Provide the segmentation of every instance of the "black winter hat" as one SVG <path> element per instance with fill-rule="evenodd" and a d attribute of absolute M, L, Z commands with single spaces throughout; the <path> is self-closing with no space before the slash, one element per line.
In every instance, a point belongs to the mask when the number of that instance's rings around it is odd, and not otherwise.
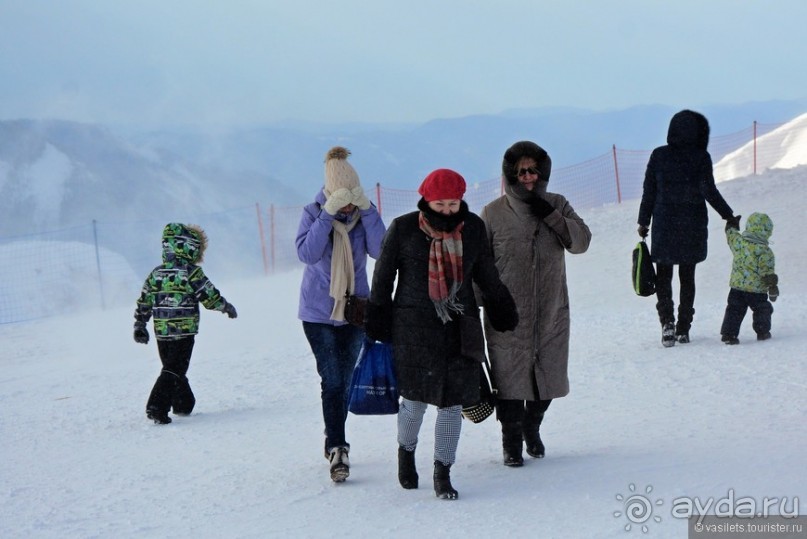
<path fill-rule="evenodd" d="M 515 168 L 520 159 L 525 156 L 533 158 L 536 162 L 541 175 L 541 180 L 548 181 L 551 173 L 551 159 L 545 150 L 533 142 L 529 141 L 519 141 L 506 150 L 503 158 L 502 169 L 502 173 L 508 183 L 515 184 L 518 180 Z"/>

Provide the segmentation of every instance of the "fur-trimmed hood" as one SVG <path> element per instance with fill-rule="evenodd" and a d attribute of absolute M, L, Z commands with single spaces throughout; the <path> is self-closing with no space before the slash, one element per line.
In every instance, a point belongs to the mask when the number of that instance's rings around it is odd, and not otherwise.
<path fill-rule="evenodd" d="M 541 175 L 541 180 L 545 182 L 549 181 L 552 163 L 548 154 L 544 149 L 533 142 L 529 141 L 519 141 L 506 150 L 503 158 L 502 169 L 502 174 L 508 183 L 513 184 L 518 181 L 517 172 L 515 168 L 520 159 L 525 156 L 533 158 L 536 162 Z"/>
<path fill-rule="evenodd" d="M 163 261 L 166 263 L 176 262 L 196 264 L 201 264 L 208 244 L 208 239 L 205 232 L 199 225 L 176 223 L 169 223 L 164 227 L 162 236 L 163 256 Z"/>

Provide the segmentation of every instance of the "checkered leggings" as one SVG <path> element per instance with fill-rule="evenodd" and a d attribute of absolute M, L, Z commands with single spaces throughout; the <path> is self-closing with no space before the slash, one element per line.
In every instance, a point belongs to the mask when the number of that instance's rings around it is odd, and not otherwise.
<path fill-rule="evenodd" d="M 452 465 L 456 459 L 456 453 L 462 425 L 461 405 L 442 408 L 438 408 L 435 429 L 434 460 L 439 461 L 445 465 Z M 402 398 L 400 404 L 397 420 L 398 424 L 398 444 L 409 451 L 414 451 L 417 445 L 419 432 L 428 404 Z"/>

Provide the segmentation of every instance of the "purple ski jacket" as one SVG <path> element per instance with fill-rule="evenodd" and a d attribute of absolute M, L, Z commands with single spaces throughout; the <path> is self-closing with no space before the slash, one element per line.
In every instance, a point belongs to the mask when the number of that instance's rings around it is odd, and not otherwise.
<path fill-rule="evenodd" d="M 296 238 L 296 247 L 299 260 L 306 265 L 301 283 L 298 313 L 298 318 L 303 321 L 336 325 L 343 325 L 347 323 L 329 319 L 335 302 L 329 295 L 332 252 L 333 248 L 332 233 L 332 220 L 337 219 L 345 221 L 349 217 L 341 215 L 333 216 L 324 211 L 322 207 L 327 199 L 321 189 L 313 203 L 306 205 L 303 210 Z M 366 268 L 367 256 L 377 259 L 381 249 L 381 245 L 386 229 L 375 206 L 371 205 L 368 210 L 359 210 L 358 214 L 360 221 L 349 233 L 352 248 L 355 277 L 355 296 L 369 297 L 369 288 Z"/>

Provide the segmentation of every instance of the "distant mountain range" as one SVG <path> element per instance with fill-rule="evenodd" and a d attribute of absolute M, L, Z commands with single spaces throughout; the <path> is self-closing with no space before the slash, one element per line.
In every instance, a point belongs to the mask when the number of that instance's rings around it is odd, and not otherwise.
<path fill-rule="evenodd" d="M 550 153 L 555 167 L 566 167 L 609 152 L 613 145 L 623 149 L 651 149 L 665 142 L 669 119 L 678 109 L 666 106 L 639 106 L 626 109 L 602 112 L 564 108 L 512 110 L 496 115 L 483 115 L 434 120 L 423 124 L 401 125 L 346 124 L 340 125 L 285 124 L 241 129 L 226 133 L 205 133 L 176 130 L 131 133 L 129 138 L 141 145 L 166 150 L 198 164 L 212 163 L 228 170 L 268 174 L 299 193 L 304 203 L 310 200 L 323 181 L 323 158 L 329 147 L 339 144 L 348 147 L 353 153 L 351 160 L 366 186 L 379 182 L 388 187 L 413 190 L 426 174 L 436 168 L 445 167 L 457 169 L 471 182 L 499 177 L 502 154 L 514 141 L 526 139 L 536 141 Z M 751 127 L 754 121 L 771 124 L 783 123 L 807 111 L 806 100 L 776 101 L 697 108 L 709 118 L 713 135 L 728 134 Z"/>
<path fill-rule="evenodd" d="M 293 125 L 248 129 L 215 134 L 181 130 L 136 133 L 115 127 L 58 121 L 0 120 L 0 272 L 6 284 L 0 291 L 0 323 L 31 318 L 84 304 L 133 301 L 145 274 L 160 261 L 160 233 L 166 222 L 179 221 L 202 224 L 212 241 L 204 270 L 216 280 L 285 271 L 299 265 L 294 244 L 301 209 L 322 185 L 323 153 L 338 143 L 353 150 L 352 160 L 367 188 L 379 180 L 394 195 L 385 206 L 385 221 L 396 214 L 391 200 L 416 200 L 415 189 L 428 171 L 438 167 L 456 167 L 472 184 L 498 178 L 502 152 L 518 139 L 536 140 L 550 152 L 557 173 L 552 180 L 583 209 L 585 194 L 600 191 L 602 179 L 610 174 L 579 175 L 580 164 L 610 167 L 612 144 L 633 158 L 633 165 L 619 167 L 624 199 L 636 203 L 649 150 L 665 142 L 668 120 L 676 110 L 662 107 L 639 107 L 606 113 L 567 110 L 513 111 L 505 114 L 435 121 L 416 126 L 327 126 Z M 702 110 L 711 120 L 713 137 L 723 135 L 712 150 L 718 182 L 770 169 L 807 165 L 807 106 L 793 101 Z M 757 139 L 748 143 L 754 119 L 761 123 Z M 10 297 L 27 299 L 12 305 Z M 64 288 L 65 274 L 73 286 Z"/>
<path fill-rule="evenodd" d="M 326 125 L 294 124 L 248 128 L 216 133 L 176 128 L 157 131 L 134 131 L 120 127 L 62 121 L 0 120 L 0 237 L 86 223 L 94 219 L 107 221 L 168 220 L 256 204 L 288 206 L 308 203 L 323 183 L 323 155 L 333 145 L 344 145 L 353 152 L 351 160 L 367 188 L 380 181 L 386 188 L 415 189 L 427 172 L 440 167 L 456 168 L 471 182 L 499 177 L 502 152 L 515 141 L 530 138 L 549 151 L 555 167 L 569 166 L 610 151 L 613 144 L 622 149 L 650 149 L 665 142 L 668 121 L 677 109 L 665 106 L 643 106 L 606 112 L 555 108 L 507 111 L 501 114 L 436 120 L 416 125 Z M 751 126 L 754 120 L 770 124 L 786 122 L 807 111 L 807 100 L 724 105 L 698 108 L 710 119 L 713 135 L 728 134 Z"/>

